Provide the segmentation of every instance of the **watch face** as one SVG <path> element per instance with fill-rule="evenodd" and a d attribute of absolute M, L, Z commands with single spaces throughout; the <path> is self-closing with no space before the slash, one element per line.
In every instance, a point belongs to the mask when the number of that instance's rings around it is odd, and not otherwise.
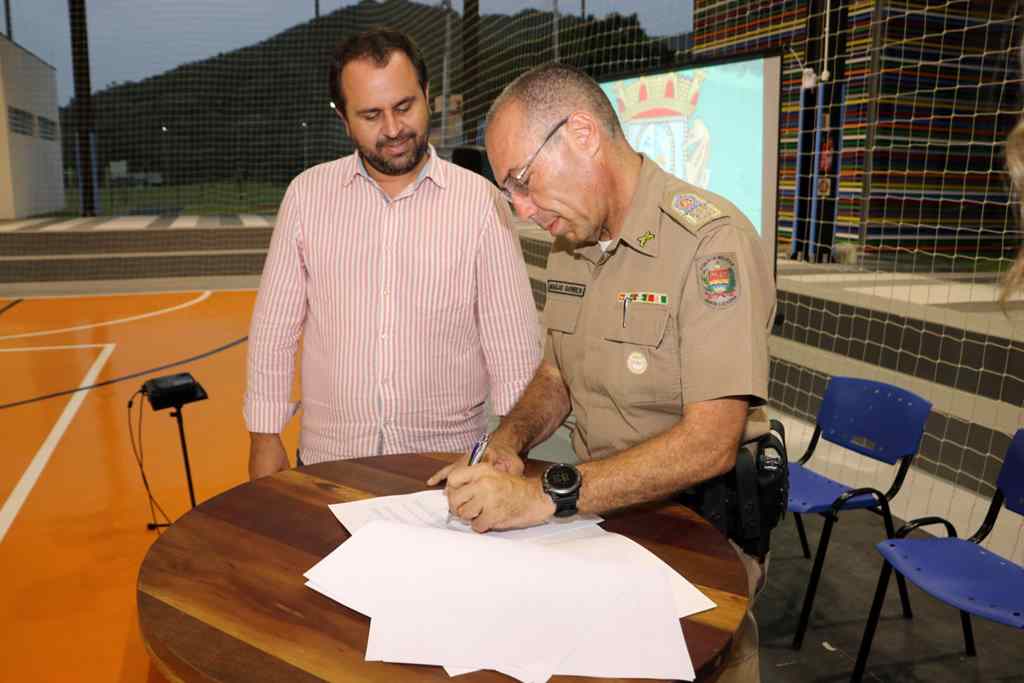
<path fill-rule="evenodd" d="M 545 474 L 545 482 L 548 489 L 553 492 L 560 494 L 573 492 L 579 486 L 580 476 L 578 472 L 575 468 L 565 465 L 550 467 Z"/>

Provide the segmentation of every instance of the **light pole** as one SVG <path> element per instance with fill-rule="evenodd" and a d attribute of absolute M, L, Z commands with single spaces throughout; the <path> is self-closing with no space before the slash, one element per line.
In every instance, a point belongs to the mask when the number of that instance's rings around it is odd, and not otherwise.
<path fill-rule="evenodd" d="M 441 147 L 444 148 L 447 144 L 448 132 L 447 128 L 449 112 L 449 96 L 450 92 L 449 79 L 449 75 L 450 63 L 449 58 L 451 50 L 451 0 L 443 0 L 442 4 L 445 14 L 445 41 L 442 71 L 442 99 L 440 132 L 441 130 Z"/>
<path fill-rule="evenodd" d="M 307 141 L 308 125 L 306 121 L 302 121 L 301 126 L 303 133 L 303 171 L 308 167 L 308 150 Z"/>

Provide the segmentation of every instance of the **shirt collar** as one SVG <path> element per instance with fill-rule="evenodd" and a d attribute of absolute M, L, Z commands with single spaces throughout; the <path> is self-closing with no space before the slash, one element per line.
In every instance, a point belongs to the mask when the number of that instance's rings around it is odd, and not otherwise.
<path fill-rule="evenodd" d="M 619 242 L 624 242 L 637 251 L 656 258 L 658 252 L 658 235 L 661 215 L 660 204 L 665 182 L 664 173 L 654 161 L 641 154 L 642 162 L 636 189 L 619 238 L 608 249 L 605 253 L 597 242 L 577 246 L 574 251 L 593 263 L 597 263 L 606 254 L 610 255 L 617 250 Z"/>
<path fill-rule="evenodd" d="M 446 187 L 446 180 L 444 171 L 433 145 L 428 145 L 427 161 L 421 169 L 418 175 L 407 192 L 411 193 L 417 190 L 424 180 L 429 178 L 433 183 L 442 188 Z M 351 164 L 345 175 L 344 186 L 348 187 L 357 176 L 361 176 L 380 190 L 379 186 L 374 178 L 370 175 L 358 150 L 351 155 Z"/>
<path fill-rule="evenodd" d="M 660 205 L 665 183 L 665 174 L 655 162 L 641 154 L 642 162 L 637 187 L 619 239 L 639 252 L 652 256 L 657 256 L 659 242 L 657 238 L 661 219 Z"/>

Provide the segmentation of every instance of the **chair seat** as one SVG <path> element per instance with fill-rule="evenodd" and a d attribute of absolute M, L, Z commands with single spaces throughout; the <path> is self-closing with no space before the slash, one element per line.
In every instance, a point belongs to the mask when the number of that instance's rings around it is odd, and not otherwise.
<path fill-rule="evenodd" d="M 1024 628 L 1024 568 L 972 542 L 957 538 L 936 538 L 932 539 L 893 539 L 880 542 L 876 547 L 886 560 L 907 579 L 934 597 L 961 610 L 1016 628 Z"/>
<path fill-rule="evenodd" d="M 789 493 L 788 510 L 797 513 L 816 513 L 828 510 L 839 496 L 852 489 L 797 463 L 789 463 Z M 863 494 L 848 500 L 842 509 L 860 509 L 873 507 L 877 504 L 874 496 Z"/>

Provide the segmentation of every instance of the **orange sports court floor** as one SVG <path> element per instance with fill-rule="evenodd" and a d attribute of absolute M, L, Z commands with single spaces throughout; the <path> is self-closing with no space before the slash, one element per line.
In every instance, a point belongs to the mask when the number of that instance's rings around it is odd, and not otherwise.
<path fill-rule="evenodd" d="M 183 407 L 196 498 L 201 502 L 247 479 L 248 437 L 242 415 L 248 327 L 255 291 L 189 291 L 73 297 L 0 299 L 0 371 L 6 379 L 0 387 L 0 431 L 3 453 L 0 463 L 0 564 L 3 568 L 2 613 L 4 652 L 0 681 L 164 681 L 151 664 L 137 627 L 135 588 L 138 569 L 157 532 L 145 529 L 151 514 L 129 438 L 127 402 L 148 377 L 190 371 L 209 393 L 210 399 Z M 145 470 L 156 497 L 173 521 L 189 509 L 189 501 L 176 425 L 168 410 L 153 412 L 147 404 L 142 407 Z M 140 376 L 73 393 L 61 393 L 136 374 Z M 290 449 L 297 442 L 297 424 L 284 434 Z M 196 356 L 185 364 L 155 370 Z"/>

